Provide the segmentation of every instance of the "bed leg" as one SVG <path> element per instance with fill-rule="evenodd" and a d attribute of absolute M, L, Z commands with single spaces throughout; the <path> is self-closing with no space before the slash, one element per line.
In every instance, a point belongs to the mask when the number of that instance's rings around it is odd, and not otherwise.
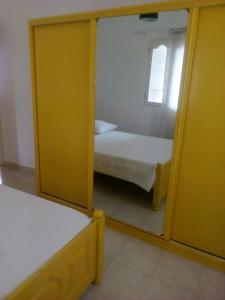
<path fill-rule="evenodd" d="M 160 204 L 161 200 L 157 191 L 155 190 L 153 190 L 153 197 L 152 208 L 155 212 L 156 211 L 160 209 Z"/>
<path fill-rule="evenodd" d="M 153 188 L 153 198 L 152 205 L 152 209 L 156 211 L 159 210 L 160 206 L 161 199 L 160 198 L 161 181 L 161 170 L 162 168 L 160 164 L 157 164 L 156 169 L 156 179 Z"/>
<path fill-rule="evenodd" d="M 105 223 L 105 219 L 104 214 L 102 210 L 96 210 L 93 215 L 93 221 L 96 222 L 97 228 L 97 256 L 96 273 L 96 277 L 94 282 L 95 284 L 99 284 L 101 281 L 104 268 L 104 239 Z"/>
<path fill-rule="evenodd" d="M 165 164 L 157 164 L 156 169 L 156 178 L 155 183 L 153 189 L 153 194 L 152 209 L 156 211 L 160 209 L 160 205 L 163 198 L 166 197 L 168 189 L 169 178 L 170 172 L 170 162 L 169 162 Z"/>

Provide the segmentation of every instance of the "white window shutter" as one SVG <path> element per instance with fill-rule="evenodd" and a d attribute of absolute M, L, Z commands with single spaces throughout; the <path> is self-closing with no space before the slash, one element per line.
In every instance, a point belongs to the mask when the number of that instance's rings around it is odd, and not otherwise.
<path fill-rule="evenodd" d="M 163 45 L 160 45 L 160 46 L 152 51 L 152 57 L 150 74 L 149 81 L 148 102 L 151 103 L 162 103 L 165 73 L 166 63 L 167 51 L 167 47 Z"/>

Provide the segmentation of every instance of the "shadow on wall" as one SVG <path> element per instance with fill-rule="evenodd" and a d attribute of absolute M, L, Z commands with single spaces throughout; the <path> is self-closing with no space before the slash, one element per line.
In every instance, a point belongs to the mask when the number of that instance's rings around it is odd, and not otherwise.
<path fill-rule="evenodd" d="M 11 53 L 8 46 L 4 44 L 4 36 L 3 31 L 0 31 L 0 165 L 1 164 L 8 161 L 17 163 L 19 160 L 18 152 L 17 129 L 16 124 L 15 103 L 11 100 L 15 99 L 12 87 L 13 80 L 12 67 L 12 60 Z M 4 135 L 4 140 L 2 139 Z M 5 45 L 4 47 L 1 45 Z M 9 149 L 6 151 L 4 150 Z"/>
<path fill-rule="evenodd" d="M 1 122 L 1 118 L 0 121 L 0 165 L 2 165 L 4 161 L 3 152 L 3 142 L 2 137 Z M 0 105 L 0 109 L 1 111 L 1 107 Z M 1 94 L 0 96 L 1 98 Z"/>

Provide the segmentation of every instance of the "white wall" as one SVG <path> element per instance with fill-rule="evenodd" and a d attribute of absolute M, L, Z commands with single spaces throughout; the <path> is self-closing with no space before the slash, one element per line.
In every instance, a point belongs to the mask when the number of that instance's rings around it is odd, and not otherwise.
<path fill-rule="evenodd" d="M 149 63 L 148 49 L 154 39 L 159 39 L 168 38 L 170 28 L 186 27 L 187 11 L 179 11 L 177 12 L 168 12 L 160 13 L 157 21 L 153 22 L 146 22 L 140 21 L 138 16 L 129 16 L 103 19 L 98 21 L 97 28 L 97 74 L 96 97 L 96 118 L 111 122 L 119 125 L 120 130 L 130 132 L 154 136 L 159 136 L 160 130 L 161 117 L 162 107 L 151 105 L 145 103 L 145 96 Z"/>
<path fill-rule="evenodd" d="M 29 54 L 28 27 L 27 23 L 29 19 L 54 15 L 66 14 L 81 11 L 90 10 L 143 3 L 154 2 L 154 0 L 54 0 L 1 0 L 0 3 L 0 111 L 3 145 L 4 159 L 7 161 L 30 167 L 34 166 L 33 126 L 32 110 L 31 89 Z"/>

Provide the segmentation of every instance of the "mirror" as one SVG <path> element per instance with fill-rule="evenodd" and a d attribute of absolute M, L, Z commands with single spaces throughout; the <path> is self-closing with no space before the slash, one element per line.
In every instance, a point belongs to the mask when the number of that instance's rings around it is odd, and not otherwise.
<path fill-rule="evenodd" d="M 106 215 L 117 219 L 122 222 L 135 226 L 158 235 L 162 235 L 167 198 L 168 182 L 169 178 L 175 122 L 178 103 L 183 60 L 188 12 L 183 10 L 141 15 L 123 16 L 119 17 L 99 19 L 97 25 L 96 95 L 95 147 L 94 174 L 94 208 L 103 209 Z"/>

